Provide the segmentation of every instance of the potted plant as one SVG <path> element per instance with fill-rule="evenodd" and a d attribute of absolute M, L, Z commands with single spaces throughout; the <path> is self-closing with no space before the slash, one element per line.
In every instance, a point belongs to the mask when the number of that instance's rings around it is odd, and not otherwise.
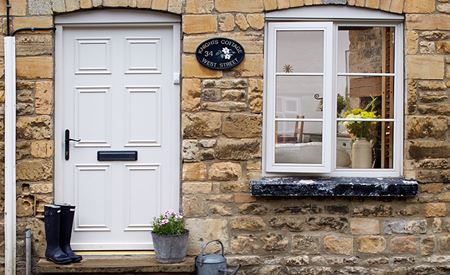
<path fill-rule="evenodd" d="M 166 211 L 166 212 L 153 220 L 152 227 L 152 235 L 154 247 L 156 255 L 156 260 L 161 263 L 176 263 L 184 261 L 187 251 L 187 244 L 189 233 L 185 228 L 184 218 L 181 214 L 171 211 Z"/>
<path fill-rule="evenodd" d="M 347 110 L 344 114 L 344 118 L 351 119 L 358 119 L 356 120 L 344 121 L 344 125 L 352 136 L 353 140 L 352 151 L 352 168 L 372 168 L 372 147 L 371 138 L 376 122 L 372 121 L 366 122 L 361 119 L 375 119 L 380 117 L 376 113 L 375 108 L 375 104 L 376 98 L 373 98 L 372 100 L 364 109 L 358 108 Z"/>

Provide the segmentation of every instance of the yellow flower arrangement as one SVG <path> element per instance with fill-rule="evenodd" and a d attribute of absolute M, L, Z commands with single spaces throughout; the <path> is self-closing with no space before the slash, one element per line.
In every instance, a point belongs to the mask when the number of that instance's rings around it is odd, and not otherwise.
<path fill-rule="evenodd" d="M 357 138 L 364 138 L 369 140 L 372 132 L 377 123 L 373 121 L 368 122 L 360 121 L 346 121 L 342 123 L 347 129 L 350 134 Z M 376 113 L 374 109 L 376 98 L 374 98 L 364 109 L 358 108 L 347 110 L 344 114 L 344 118 L 353 119 L 376 119 L 380 117 Z M 372 110 L 368 111 L 369 107 Z"/>

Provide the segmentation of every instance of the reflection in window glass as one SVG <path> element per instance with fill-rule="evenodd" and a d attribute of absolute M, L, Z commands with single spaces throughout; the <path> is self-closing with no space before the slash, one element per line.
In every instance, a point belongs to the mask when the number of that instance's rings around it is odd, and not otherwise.
<path fill-rule="evenodd" d="M 337 169 L 367 169 L 371 168 L 380 169 L 389 169 L 393 168 L 393 150 L 394 146 L 393 141 L 394 133 L 393 122 L 380 122 L 348 121 L 340 121 L 337 125 L 337 131 L 336 164 Z"/>
<path fill-rule="evenodd" d="M 276 121 L 275 148 L 275 163 L 290 163 L 313 164 L 322 164 L 322 122 L 310 122 L 300 120 L 296 121 Z"/>
<path fill-rule="evenodd" d="M 323 96 L 323 76 L 278 76 L 276 79 L 276 118 L 323 118 L 323 104 L 322 100 Z"/>
<path fill-rule="evenodd" d="M 358 110 L 358 109 L 375 111 L 377 118 L 394 118 L 394 77 L 366 76 L 339 76 L 337 81 L 337 118 L 343 118 L 353 110 Z"/>
<path fill-rule="evenodd" d="M 340 26 L 338 34 L 338 73 L 394 73 L 394 27 L 366 27 Z"/>
<path fill-rule="evenodd" d="M 323 31 L 277 31 L 277 72 L 294 73 L 323 73 L 323 62 L 324 64 L 323 54 L 324 42 Z"/>

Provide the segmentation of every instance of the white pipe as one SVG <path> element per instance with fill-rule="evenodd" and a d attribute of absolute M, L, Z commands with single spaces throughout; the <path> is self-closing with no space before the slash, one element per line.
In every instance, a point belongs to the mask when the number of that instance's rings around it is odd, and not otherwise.
<path fill-rule="evenodd" d="M 32 275 L 32 233 L 31 229 L 26 229 L 25 234 L 25 242 L 26 260 L 26 275 Z"/>
<path fill-rule="evenodd" d="M 15 50 L 15 37 L 4 37 L 5 83 L 5 150 L 5 203 L 4 220 L 5 242 L 5 275 L 16 275 L 16 73 Z"/>

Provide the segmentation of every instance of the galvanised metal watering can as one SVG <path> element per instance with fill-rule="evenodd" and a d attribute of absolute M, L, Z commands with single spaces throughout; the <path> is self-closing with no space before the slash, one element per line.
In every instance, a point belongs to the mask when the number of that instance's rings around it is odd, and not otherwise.
<path fill-rule="evenodd" d="M 226 259 L 224 256 L 224 247 L 221 241 L 217 240 L 212 240 L 203 245 L 202 244 L 201 254 L 196 257 L 196 265 L 195 263 L 197 275 L 235 275 L 238 271 L 241 265 L 239 265 L 233 270 L 227 270 L 227 264 Z M 211 254 L 205 255 L 205 251 L 207 246 L 212 243 L 216 243 L 220 244 L 221 248 L 221 254 Z"/>

